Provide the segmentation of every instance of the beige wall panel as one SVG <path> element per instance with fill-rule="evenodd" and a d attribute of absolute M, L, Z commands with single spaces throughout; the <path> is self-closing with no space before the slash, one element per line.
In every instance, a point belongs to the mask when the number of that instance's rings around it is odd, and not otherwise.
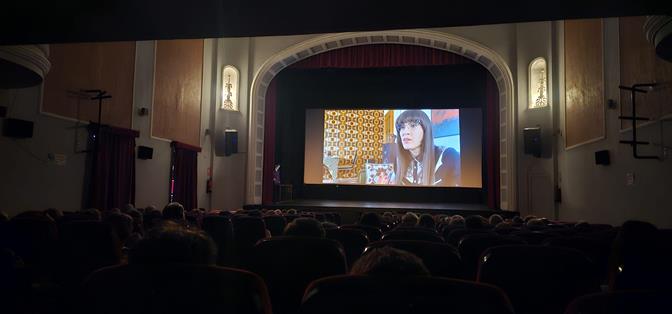
<path fill-rule="evenodd" d="M 203 61 L 203 40 L 177 40 L 157 41 L 156 48 L 153 107 L 152 114 L 152 136 L 181 142 L 200 147 L 200 132 L 201 96 Z"/>
<path fill-rule="evenodd" d="M 566 147 L 569 148 L 604 138 L 605 134 L 604 89 L 603 64 L 603 41 L 602 22 L 599 18 L 589 20 L 571 20 L 565 21 L 565 87 L 566 110 L 565 129 Z"/>
<path fill-rule="evenodd" d="M 117 42 L 113 43 L 96 43 L 58 44 L 50 45 L 50 59 L 52 67 L 44 82 L 42 112 L 84 121 L 98 121 L 98 101 L 86 99 L 73 93 L 86 89 L 101 89 L 106 91 L 114 97 L 103 100 L 102 115 L 102 123 L 125 128 L 131 128 L 133 111 L 133 94 L 135 55 L 135 42 Z"/>

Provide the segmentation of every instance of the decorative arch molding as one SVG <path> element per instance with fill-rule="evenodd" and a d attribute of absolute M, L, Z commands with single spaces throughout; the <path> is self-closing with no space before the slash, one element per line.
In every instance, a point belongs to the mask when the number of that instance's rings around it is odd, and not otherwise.
<path fill-rule="evenodd" d="M 265 61 L 257 71 L 253 79 L 250 92 L 249 125 L 246 191 L 246 202 L 260 204 L 262 194 L 265 95 L 271 81 L 280 71 L 294 63 L 312 56 L 332 50 L 359 45 L 378 44 L 401 44 L 423 46 L 443 50 L 469 58 L 484 66 L 492 75 L 496 81 L 499 89 L 500 137 L 500 208 L 507 210 L 516 210 L 515 130 L 514 89 L 512 73 L 503 58 L 493 50 L 481 44 L 452 34 L 426 30 L 396 30 L 394 31 L 358 32 L 331 34 L 316 37 L 292 46 L 277 53 Z"/>

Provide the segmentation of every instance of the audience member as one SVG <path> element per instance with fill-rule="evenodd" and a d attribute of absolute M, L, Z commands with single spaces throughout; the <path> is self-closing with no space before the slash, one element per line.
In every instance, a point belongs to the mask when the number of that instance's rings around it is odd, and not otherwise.
<path fill-rule="evenodd" d="M 57 222 L 60 221 L 64 214 L 63 213 L 61 210 L 54 208 L 47 208 L 49 209 L 45 210 L 45 214 Z"/>
<path fill-rule="evenodd" d="M 286 215 L 297 215 L 297 210 L 292 208 L 288 209 L 286 213 L 288 214 Z"/>
<path fill-rule="evenodd" d="M 465 220 L 463 216 L 459 215 L 454 215 L 450 217 L 448 223 L 450 224 L 448 225 L 453 225 L 464 226 L 464 224 Z"/>
<path fill-rule="evenodd" d="M 176 202 L 173 202 L 168 204 L 164 207 L 163 212 L 162 214 L 164 219 L 168 219 L 176 221 L 185 221 L 185 212 L 184 208 L 180 203 Z"/>
<path fill-rule="evenodd" d="M 402 218 L 401 225 L 407 227 L 413 227 L 417 225 L 419 218 L 415 213 L 411 212 L 407 212 Z"/>
<path fill-rule="evenodd" d="M 546 225 L 542 219 L 537 218 L 533 218 L 533 219 L 528 220 L 525 225 L 526 225 L 526 228 L 533 231 L 537 231 L 544 230 L 546 226 Z"/>
<path fill-rule="evenodd" d="M 87 208 L 89 209 L 84 209 L 79 211 L 79 213 L 82 217 L 83 219 L 87 220 L 100 221 L 102 217 L 101 218 L 101 213 L 98 209 L 94 208 Z"/>
<path fill-rule="evenodd" d="M 386 277 L 413 276 L 429 276 L 430 273 L 420 258 L 406 251 L 401 250 L 388 247 L 383 247 L 370 250 L 357 260 L 352 267 L 350 274 L 355 275 L 366 275 Z"/>
<path fill-rule="evenodd" d="M 418 222 L 417 226 L 423 228 L 434 230 L 435 228 L 435 223 L 434 219 L 431 215 L 427 214 L 422 214 L 419 219 Z"/>
<path fill-rule="evenodd" d="M 295 219 L 286 226 L 284 232 L 284 236 L 301 236 L 314 237 L 325 238 L 325 230 L 319 221 L 313 218 L 301 217 Z"/>
<path fill-rule="evenodd" d="M 489 217 L 489 224 L 493 226 L 497 226 L 500 223 L 504 221 L 501 215 L 497 214 L 494 214 Z"/>
<path fill-rule="evenodd" d="M 485 226 L 483 221 L 484 221 L 483 217 L 477 215 L 473 215 L 468 217 L 464 220 L 464 222 L 465 228 L 470 229 L 483 229 Z"/>
<path fill-rule="evenodd" d="M 380 217 L 377 213 L 373 212 L 367 212 L 362 215 L 359 223 L 362 225 L 373 226 L 371 227 L 382 228 L 383 224 Z"/>
<path fill-rule="evenodd" d="M 121 243 L 125 243 L 125 241 L 129 238 L 133 231 L 133 218 L 127 214 L 117 213 L 113 213 L 106 216 L 105 222 L 107 222 L 112 228 L 112 229 Z"/>
<path fill-rule="evenodd" d="M 174 263 L 197 264 L 214 264 L 217 256 L 217 248 L 214 242 L 204 231 L 193 229 L 189 229 L 173 221 L 165 221 L 161 225 L 147 233 L 146 237 L 139 241 L 135 247 L 130 250 L 129 259 L 129 264 L 155 264 Z"/>

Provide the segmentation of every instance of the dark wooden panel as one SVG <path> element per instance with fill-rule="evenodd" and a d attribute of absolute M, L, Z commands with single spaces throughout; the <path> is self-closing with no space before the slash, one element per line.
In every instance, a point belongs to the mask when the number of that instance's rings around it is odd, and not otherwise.
<path fill-rule="evenodd" d="M 638 83 L 646 83 L 655 82 L 662 85 L 646 94 L 637 94 L 637 115 L 654 119 L 660 118 L 662 116 L 672 114 L 672 63 L 656 57 L 654 45 L 647 40 L 643 28 L 645 17 L 625 17 L 619 19 L 620 69 L 620 84 L 628 86 Z M 620 97 L 621 109 L 621 114 L 630 116 L 632 112 L 631 94 L 627 91 L 621 91 Z M 630 128 L 633 124 L 629 121 L 622 121 L 621 129 Z M 640 124 L 645 122 L 637 122 Z"/>
<path fill-rule="evenodd" d="M 566 102 L 565 113 L 565 129 L 566 147 L 569 148 L 599 139 L 604 137 L 605 129 L 603 60 L 603 41 L 602 22 L 599 18 L 589 20 L 571 20 L 565 21 L 565 98 Z"/>
<path fill-rule="evenodd" d="M 152 135 L 158 137 L 177 141 L 200 147 L 200 124 L 203 57 L 203 39 L 196 40 L 179 40 L 157 41 L 156 49 L 153 107 L 152 114 Z"/>
<path fill-rule="evenodd" d="M 114 98 L 103 100 L 102 123 L 125 128 L 132 128 L 134 71 L 135 59 L 135 42 L 116 42 L 108 43 L 56 44 L 50 46 L 50 59 L 52 66 L 45 80 L 44 85 L 42 109 L 43 112 L 84 121 L 98 121 L 98 102 L 78 97 L 72 93 L 85 89 L 99 89 L 106 90 Z"/>

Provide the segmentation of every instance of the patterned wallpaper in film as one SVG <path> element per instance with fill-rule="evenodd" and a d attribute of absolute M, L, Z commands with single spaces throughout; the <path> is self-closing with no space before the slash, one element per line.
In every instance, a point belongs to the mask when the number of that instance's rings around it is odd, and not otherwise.
<path fill-rule="evenodd" d="M 383 110 L 325 110 L 324 143 L 324 155 L 339 156 L 339 166 L 352 166 L 352 161 L 356 155 L 356 166 L 347 170 L 340 170 L 338 174 L 338 178 L 352 178 L 357 177 L 360 171 L 367 160 L 373 163 L 378 163 L 382 162 L 383 141 Z"/>

